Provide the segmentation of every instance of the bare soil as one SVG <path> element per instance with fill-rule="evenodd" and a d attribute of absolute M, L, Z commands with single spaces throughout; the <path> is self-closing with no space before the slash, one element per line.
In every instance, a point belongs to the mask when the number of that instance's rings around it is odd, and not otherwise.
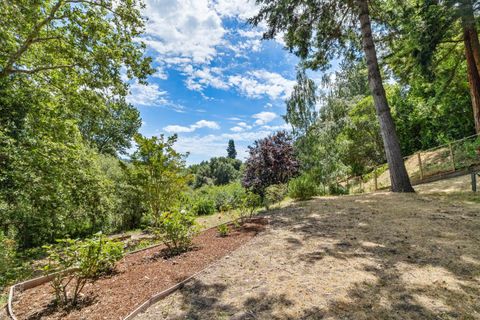
<path fill-rule="evenodd" d="M 246 224 L 241 228 L 231 232 L 227 237 L 219 237 L 216 229 L 210 229 L 195 237 L 192 250 L 174 257 L 167 258 L 162 254 L 163 246 L 157 247 L 129 255 L 119 261 L 114 274 L 107 276 L 87 285 L 83 292 L 82 301 L 78 308 L 66 311 L 53 307 L 53 292 L 49 283 L 25 291 L 15 296 L 14 311 L 18 319 L 122 319 L 154 294 L 162 291 L 183 280 L 236 249 L 247 242 L 259 232 L 265 229 L 266 219 L 256 219 Z"/>
<path fill-rule="evenodd" d="M 480 195 L 459 192 L 452 194 L 400 194 L 382 193 L 354 196 L 320 198 L 306 202 L 294 203 L 287 207 L 270 212 L 270 228 L 208 269 L 187 286 L 154 305 L 144 313 L 138 316 L 138 320 L 177 319 L 410 319 L 480 319 Z"/>

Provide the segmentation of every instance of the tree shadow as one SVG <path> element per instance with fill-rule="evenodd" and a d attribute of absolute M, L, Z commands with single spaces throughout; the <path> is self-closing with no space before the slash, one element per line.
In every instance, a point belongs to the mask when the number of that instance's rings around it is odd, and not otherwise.
<path fill-rule="evenodd" d="M 80 310 L 83 308 L 93 305 L 97 300 L 97 295 L 91 295 L 79 297 L 75 305 L 69 305 L 65 307 L 61 307 L 53 300 L 44 308 L 26 318 L 28 320 L 38 320 L 43 319 L 50 316 L 58 316 L 55 318 L 62 318 L 68 315 L 71 311 L 76 310 Z"/>
<path fill-rule="evenodd" d="M 348 292 L 349 301 L 333 301 L 323 313 L 336 319 L 475 319 L 480 313 L 480 252 L 478 244 L 480 237 L 480 218 L 471 212 L 447 208 L 438 212 L 416 211 L 415 205 L 409 205 L 406 210 L 412 210 L 403 217 L 407 221 L 400 221 L 402 217 L 386 216 L 382 213 L 360 209 L 354 212 L 355 208 L 345 208 L 323 212 L 320 216 L 312 216 L 306 209 L 306 214 L 282 219 L 279 228 L 291 228 L 293 232 L 301 236 L 303 242 L 329 239 L 335 243 L 329 247 L 318 249 L 296 256 L 298 262 L 308 265 L 319 263 L 326 257 L 344 260 L 360 257 L 374 261 L 377 266 L 367 265 L 363 266 L 363 270 L 374 276 L 377 281 L 357 283 Z M 377 196 L 362 196 L 363 201 L 382 201 Z M 342 208 L 341 198 L 331 200 L 332 206 Z M 379 214 L 384 221 L 378 224 Z M 470 256 L 471 260 L 465 259 L 465 255 Z"/>
<path fill-rule="evenodd" d="M 344 198 L 330 198 L 327 204 L 318 199 L 276 211 L 269 227 L 271 233 L 281 234 L 280 245 L 285 251 L 279 253 L 282 258 L 281 265 L 290 264 L 291 271 L 299 270 L 298 281 L 302 280 L 302 272 L 309 272 L 319 265 L 333 261 L 340 267 L 356 261 L 367 261 L 347 270 L 367 274 L 371 280 L 345 281 L 337 278 L 345 297 L 335 296 L 331 299 L 323 299 L 323 305 L 299 307 L 302 297 L 288 296 L 282 291 L 250 291 L 246 297 L 239 295 L 235 303 L 228 303 L 224 295 L 229 288 L 225 283 L 206 284 L 197 279 L 179 291 L 182 309 L 178 317 L 171 319 L 273 319 L 277 320 L 296 319 L 451 319 L 479 319 L 480 310 L 480 216 L 474 212 L 475 208 L 465 209 L 440 205 L 435 198 L 425 199 L 417 195 L 409 196 L 398 196 L 405 204 L 402 214 L 381 205 L 396 205 L 388 202 L 390 197 L 398 197 L 387 195 L 366 195 L 348 198 L 350 205 L 343 204 Z M 325 274 L 318 273 L 318 286 L 310 288 L 313 295 L 323 295 L 321 284 Z M 296 309 L 296 315 L 289 314 L 289 309 Z M 354 275 L 345 273 L 340 276 L 347 278 Z M 428 209 L 421 208 L 421 203 L 428 204 Z M 301 272 L 296 266 L 306 266 Z"/>

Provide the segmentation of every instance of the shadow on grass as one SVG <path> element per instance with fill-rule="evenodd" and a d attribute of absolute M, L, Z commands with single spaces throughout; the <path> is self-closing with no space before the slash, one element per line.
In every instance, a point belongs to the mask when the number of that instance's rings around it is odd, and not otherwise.
<path fill-rule="evenodd" d="M 417 195 L 396 195 L 387 194 L 332 198 L 325 200 L 319 199 L 275 211 L 275 216 L 270 226 L 272 233 L 288 230 L 290 234 L 280 240 L 284 245 L 284 253 L 293 269 L 296 265 L 313 266 L 321 263 L 327 258 L 347 264 L 359 258 L 375 263 L 359 265 L 359 270 L 372 276 L 376 281 L 357 282 L 343 289 L 348 299 L 327 300 L 323 306 L 296 308 L 295 316 L 283 311 L 296 304 L 282 292 L 252 291 L 245 297 L 239 296 L 236 305 L 224 303 L 223 295 L 228 288 L 225 284 L 217 283 L 208 285 L 197 280 L 180 291 L 181 304 L 185 309 L 177 319 L 399 319 L 480 319 L 480 215 L 473 210 L 443 203 L 439 197 L 422 198 Z M 318 288 L 309 288 L 321 295 L 322 274 L 318 274 Z M 305 250 L 307 242 L 312 251 Z"/>

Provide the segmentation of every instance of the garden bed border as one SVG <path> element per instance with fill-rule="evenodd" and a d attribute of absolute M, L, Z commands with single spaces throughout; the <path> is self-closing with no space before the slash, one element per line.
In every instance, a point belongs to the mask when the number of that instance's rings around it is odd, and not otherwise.
<path fill-rule="evenodd" d="M 11 320 L 18 320 L 13 311 L 13 300 L 15 291 L 17 290 L 24 291 L 36 287 L 52 280 L 54 276 L 60 273 L 69 273 L 74 271 L 77 269 L 75 268 L 70 269 L 58 272 L 28 280 L 12 285 L 9 290 L 7 305 L 5 306 L 7 315 Z M 153 304 L 166 297 L 177 290 L 183 287 L 187 283 L 214 265 L 219 261 L 216 261 L 195 273 L 184 280 L 161 292 L 153 295 L 148 299 L 142 303 L 122 320 L 131 320 L 139 314 L 143 312 Z M 164 244 L 160 243 L 126 253 L 126 255 L 130 255 L 136 253 L 147 250 L 163 245 Z M 205 232 L 212 229 L 217 228 L 222 225 L 232 224 L 236 219 L 231 221 L 225 222 L 204 230 L 201 232 Z M 266 228 L 267 230 L 269 222 L 268 217 L 257 217 L 250 217 L 249 220 L 259 218 L 267 219 Z"/>

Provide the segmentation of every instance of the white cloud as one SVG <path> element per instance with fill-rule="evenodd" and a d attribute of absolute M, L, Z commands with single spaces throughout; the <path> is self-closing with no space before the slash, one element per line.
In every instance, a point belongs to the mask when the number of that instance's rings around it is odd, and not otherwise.
<path fill-rule="evenodd" d="M 185 82 L 187 87 L 191 90 L 199 91 L 203 90 L 206 86 L 210 86 L 214 88 L 221 89 L 228 89 L 229 87 L 228 83 L 227 83 L 222 80 L 221 75 L 223 70 L 217 67 L 204 67 L 200 69 L 196 69 L 191 65 L 187 65 L 184 69 L 184 71 L 188 76 Z"/>
<path fill-rule="evenodd" d="M 198 63 L 205 63 L 210 61 L 216 56 L 217 51 L 216 47 L 221 44 L 224 35 L 226 31 L 222 25 L 220 14 L 215 10 L 214 5 L 210 0 L 147 0 L 145 9 L 142 13 L 148 17 L 146 25 L 146 34 L 143 40 L 150 48 L 156 51 L 160 54 L 159 60 L 168 63 L 174 64 L 191 62 Z"/>
<path fill-rule="evenodd" d="M 290 124 L 285 123 L 285 124 L 273 126 L 267 126 L 269 125 L 263 126 L 262 125 L 262 129 L 268 130 L 271 131 L 277 131 L 288 130 L 286 131 L 292 130 L 292 128 Z"/>
<path fill-rule="evenodd" d="M 291 95 L 293 87 L 296 83 L 294 80 L 289 80 L 277 73 L 271 72 L 264 70 L 255 70 L 247 73 L 246 76 L 236 75 L 229 77 L 228 81 L 230 85 L 235 87 L 243 94 L 251 98 L 260 98 L 264 96 L 267 96 L 272 99 L 284 99 Z"/>
<path fill-rule="evenodd" d="M 244 122 L 240 122 L 236 124 L 238 125 L 237 126 L 247 129 L 251 129 L 253 127 Z"/>
<path fill-rule="evenodd" d="M 276 114 L 272 112 L 262 112 L 252 115 L 252 118 L 257 119 L 255 122 L 256 125 L 264 125 L 272 121 L 277 118 L 277 114 Z"/>
<path fill-rule="evenodd" d="M 153 75 L 152 73 L 152 77 L 157 78 L 162 80 L 166 80 L 168 77 L 168 76 L 165 71 L 161 68 L 157 68 L 156 72 Z"/>
<path fill-rule="evenodd" d="M 245 129 L 241 127 L 237 126 L 230 128 L 231 131 L 236 132 L 241 132 L 245 131 Z"/>
<path fill-rule="evenodd" d="M 254 16 L 258 13 L 259 9 L 254 0 L 246 0 L 242 1 L 234 0 L 218 0 L 216 4 L 215 3 L 215 8 L 220 15 L 224 17 L 233 17 L 238 18 L 242 20 L 245 20 Z"/>
<path fill-rule="evenodd" d="M 137 106 L 150 106 L 163 105 L 168 104 L 167 96 L 167 92 L 161 90 L 157 84 L 144 85 L 137 82 L 130 84 L 130 94 L 126 97 L 127 102 L 133 104 Z"/>
<path fill-rule="evenodd" d="M 170 133 L 180 133 L 193 132 L 198 129 L 203 128 L 215 129 L 220 129 L 220 128 L 219 124 L 214 121 L 202 120 L 196 122 L 196 123 L 189 126 L 174 125 L 170 125 L 163 128 L 164 131 Z"/>
<path fill-rule="evenodd" d="M 248 38 L 256 38 L 261 39 L 263 34 L 263 31 L 257 29 L 245 30 L 241 30 L 241 29 L 237 31 L 240 36 Z"/>
<path fill-rule="evenodd" d="M 249 132 L 227 133 L 216 135 L 211 134 L 203 136 L 196 135 L 194 136 L 188 136 L 180 135 L 176 144 L 175 145 L 176 150 L 182 153 L 190 152 L 190 157 L 186 160 L 190 163 L 197 163 L 203 160 L 211 159 L 211 157 L 226 156 L 226 150 L 229 139 L 234 139 L 239 160 L 248 157 L 248 145 L 252 143 L 255 140 L 263 138 L 272 133 L 266 130 L 259 130 L 261 131 Z"/>
<path fill-rule="evenodd" d="M 245 128 L 252 127 L 247 124 L 245 125 L 238 125 L 230 129 L 232 133 L 210 134 L 203 136 L 198 135 L 190 136 L 180 135 L 177 144 L 175 145 L 175 149 L 183 153 L 189 152 L 191 156 L 186 160 L 190 163 L 197 163 L 201 161 L 210 159 L 211 157 L 224 156 L 226 155 L 226 148 L 229 139 L 234 139 L 239 159 L 245 159 L 248 155 L 248 145 L 250 145 L 256 140 L 264 138 L 279 130 L 286 129 L 287 124 L 276 126 L 266 126 L 257 127 L 258 130 L 248 130 Z M 239 129 L 231 130 L 234 128 L 238 128 Z"/>
<path fill-rule="evenodd" d="M 229 129 L 232 131 L 235 132 L 241 132 L 252 129 L 253 127 L 245 122 L 238 122 L 237 125 Z"/>

